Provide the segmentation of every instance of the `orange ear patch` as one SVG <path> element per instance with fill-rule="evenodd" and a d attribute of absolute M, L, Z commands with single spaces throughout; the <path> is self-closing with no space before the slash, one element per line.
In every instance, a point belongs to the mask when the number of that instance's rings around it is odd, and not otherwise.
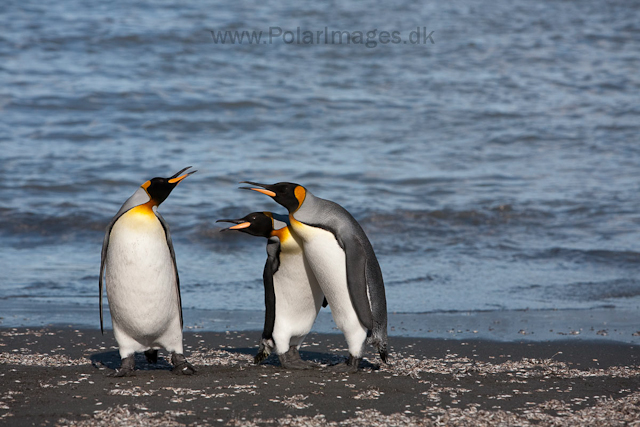
<path fill-rule="evenodd" d="M 272 236 L 275 236 L 279 238 L 281 243 L 284 243 L 287 239 L 291 237 L 290 231 L 288 227 L 286 227 L 286 226 L 282 228 L 277 230 L 273 230 L 271 233 Z"/>
<path fill-rule="evenodd" d="M 306 195 L 306 191 L 304 187 L 298 185 L 294 190 L 294 194 L 299 203 L 299 207 L 304 202 Z"/>

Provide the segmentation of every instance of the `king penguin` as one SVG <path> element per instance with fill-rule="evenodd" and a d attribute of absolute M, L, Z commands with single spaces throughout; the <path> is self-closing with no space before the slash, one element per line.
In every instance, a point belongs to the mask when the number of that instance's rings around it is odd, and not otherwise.
<path fill-rule="evenodd" d="M 382 360 L 387 363 L 387 318 L 386 299 L 382 273 L 371 244 L 362 228 L 349 212 L 336 203 L 316 197 L 302 185 L 286 182 L 268 185 L 245 181 L 245 183 L 262 188 L 243 187 L 243 188 L 260 192 L 271 197 L 289 211 L 290 226 L 292 233 L 302 244 L 304 256 L 308 262 L 331 309 L 336 326 L 344 333 L 348 346 L 349 358 L 346 364 L 337 366 L 336 370 L 347 372 L 357 372 L 362 356 L 365 341 L 376 347 Z"/>
<path fill-rule="evenodd" d="M 158 349 L 163 348 L 172 353 L 173 373 L 191 375 L 196 371 L 183 355 L 182 332 L 183 323 L 178 271 L 169 228 L 157 208 L 180 182 L 195 171 L 183 174 L 190 166 L 167 178 L 156 177 L 144 183 L 122 206 L 107 227 L 102 249 L 99 283 L 100 330 L 104 333 L 102 307 L 103 282 L 105 284 L 114 333 L 119 349 L 121 368 L 113 375 L 118 377 L 132 375 L 135 368 L 135 353 L 144 351 L 149 362 L 157 362 Z"/>
<path fill-rule="evenodd" d="M 216 222 L 228 222 L 236 224 L 224 230 L 236 230 L 253 235 L 267 238 L 267 259 L 263 273 L 263 278 L 265 293 L 265 322 L 260 346 L 254 360 L 256 364 L 267 358 L 273 349 L 278 356 L 282 367 L 289 369 L 309 369 L 310 365 L 299 357 L 299 349 L 304 339 L 311 329 L 323 302 L 324 296 L 303 254 L 302 248 L 289 230 L 287 217 L 269 212 L 255 212 L 239 219 L 223 219 Z"/>

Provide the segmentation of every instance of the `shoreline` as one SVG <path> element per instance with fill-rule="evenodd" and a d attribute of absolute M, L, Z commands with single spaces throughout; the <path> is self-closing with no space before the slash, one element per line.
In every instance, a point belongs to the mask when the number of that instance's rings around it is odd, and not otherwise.
<path fill-rule="evenodd" d="M 640 345 L 640 327 L 637 310 L 610 308 L 593 308 L 588 309 L 554 310 L 513 310 L 413 313 L 389 312 L 388 336 L 440 339 L 478 339 L 505 342 L 526 340 L 536 342 L 570 340 L 593 340 L 603 342 L 618 342 Z M 0 299 L 0 328 L 61 326 L 90 329 L 99 329 L 98 305 L 65 304 L 12 298 Z M 264 319 L 264 310 L 205 310 L 184 308 L 184 331 L 224 332 L 229 330 L 238 331 L 253 331 L 262 330 Z M 333 321 L 330 311 L 322 309 L 311 331 L 317 333 L 340 334 Z M 104 306 L 105 328 L 111 328 L 108 306 Z"/>
<path fill-rule="evenodd" d="M 31 328 L 0 328 L 0 425 L 44 424 L 81 426 L 118 424 L 123 425 L 320 425 L 433 425 L 437 422 L 448 425 L 542 424 L 575 425 L 615 425 L 640 419 L 640 346 L 602 341 L 569 340 L 542 342 L 504 342 L 476 339 L 445 339 L 389 337 L 391 363 L 384 366 L 368 347 L 361 373 L 348 375 L 333 372 L 326 366 L 346 359 L 345 343 L 342 335 L 310 333 L 301 350 L 302 358 L 318 365 L 315 369 L 304 371 L 284 371 L 272 355 L 263 366 L 251 363 L 261 334 L 257 331 L 185 332 L 185 354 L 198 370 L 194 377 L 172 376 L 163 351 L 159 365 L 150 366 L 138 355 L 136 377 L 110 378 L 104 373 L 120 364 L 112 331 L 63 327 Z"/>

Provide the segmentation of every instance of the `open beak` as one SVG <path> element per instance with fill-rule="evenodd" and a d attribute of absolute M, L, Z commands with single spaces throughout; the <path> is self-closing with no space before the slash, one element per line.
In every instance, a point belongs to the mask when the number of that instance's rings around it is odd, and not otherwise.
<path fill-rule="evenodd" d="M 251 223 L 249 222 L 244 221 L 244 219 L 222 219 L 215 221 L 218 222 L 227 222 L 237 224 L 228 228 L 222 229 L 219 231 L 236 230 L 247 228 L 251 226 Z"/>
<path fill-rule="evenodd" d="M 269 185 L 256 183 L 255 182 L 243 181 L 240 183 L 244 183 L 260 187 L 264 187 L 262 188 L 246 187 L 240 187 L 241 189 L 250 190 L 256 191 L 266 195 L 272 197 L 272 198 L 276 196 L 276 193 L 268 189 L 273 186 Z"/>
<path fill-rule="evenodd" d="M 188 176 L 198 171 L 196 171 L 196 170 L 188 172 L 188 173 L 181 175 L 183 172 L 192 167 L 190 166 L 187 167 L 181 170 L 168 179 L 169 184 L 177 184 Z"/>

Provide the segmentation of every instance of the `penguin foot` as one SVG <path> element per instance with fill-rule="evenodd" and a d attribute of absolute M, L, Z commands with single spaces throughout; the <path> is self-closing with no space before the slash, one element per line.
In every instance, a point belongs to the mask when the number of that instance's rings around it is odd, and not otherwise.
<path fill-rule="evenodd" d="M 310 363 L 305 361 L 301 359 L 286 359 L 285 355 L 279 355 L 280 364 L 282 368 L 286 369 L 297 370 L 308 370 L 314 368 Z"/>
<path fill-rule="evenodd" d="M 279 356 L 280 363 L 282 367 L 286 369 L 305 370 L 312 369 L 313 367 L 310 363 L 302 360 L 300 356 L 299 351 L 296 346 L 291 346 L 289 350 L 285 353 Z"/>
<path fill-rule="evenodd" d="M 174 366 L 171 373 L 178 375 L 193 375 L 196 371 L 194 367 L 187 361 L 183 354 L 178 354 L 174 352 L 172 355 L 171 361 Z"/>
<path fill-rule="evenodd" d="M 346 363 L 334 365 L 330 367 L 331 371 L 341 373 L 357 373 L 359 368 L 360 363 L 363 358 L 355 357 L 350 355 Z"/>
<path fill-rule="evenodd" d="M 158 359 L 158 350 L 151 349 L 144 352 L 147 362 L 151 364 L 156 364 Z"/>
<path fill-rule="evenodd" d="M 121 360 L 121 367 L 113 372 L 108 373 L 107 376 L 112 377 L 119 377 L 136 376 L 134 371 L 135 367 L 135 354 L 133 354 Z"/>

